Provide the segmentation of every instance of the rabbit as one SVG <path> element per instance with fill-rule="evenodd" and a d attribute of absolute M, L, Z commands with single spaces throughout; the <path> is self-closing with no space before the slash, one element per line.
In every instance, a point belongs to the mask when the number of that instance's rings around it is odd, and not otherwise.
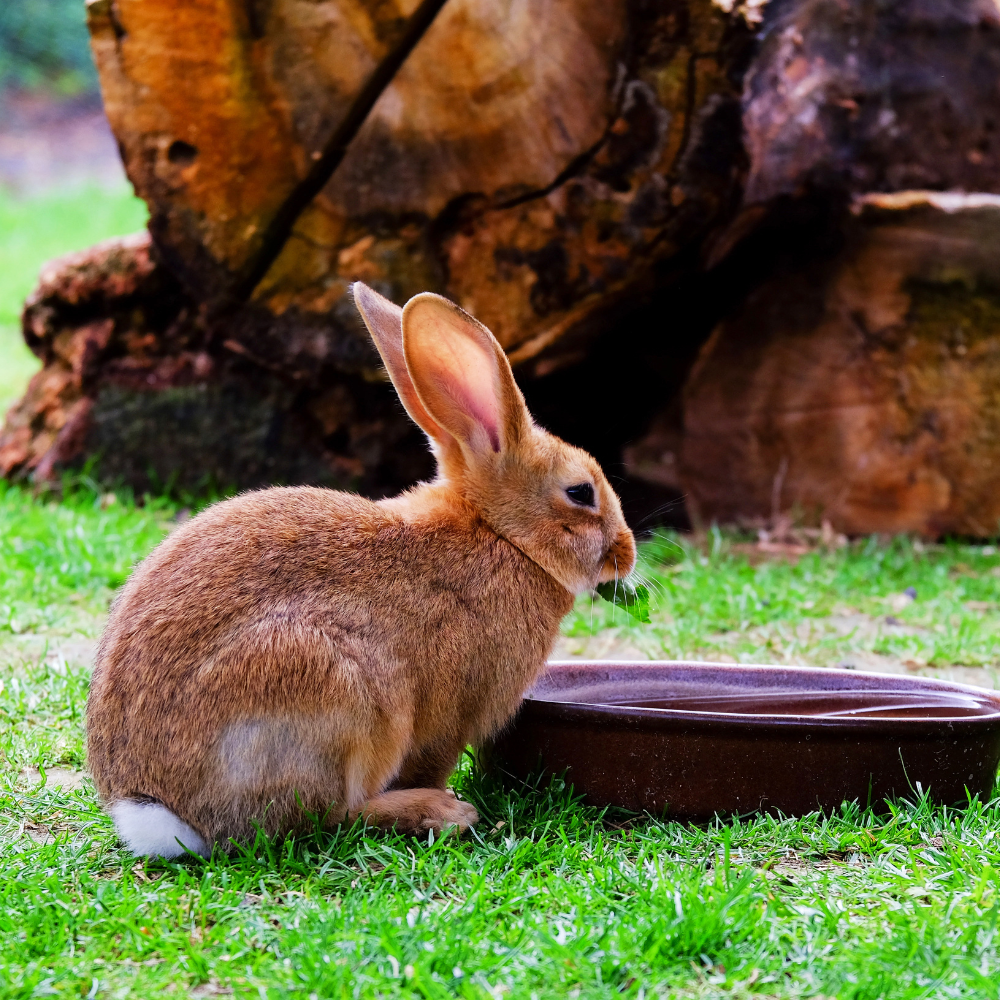
<path fill-rule="evenodd" d="M 230 850 L 262 829 L 270 835 L 355 820 L 404 832 L 464 830 L 477 821 L 477 811 L 446 788 L 464 747 L 483 742 L 505 724 L 543 668 L 573 596 L 632 571 L 637 548 L 616 496 L 594 458 L 534 425 L 501 346 L 484 326 L 444 297 L 422 292 L 400 308 L 359 282 L 350 291 L 404 407 L 428 438 L 437 463 L 436 478 L 378 503 L 350 493 L 310 487 L 271 487 L 218 502 L 174 531 L 137 567 L 114 603 L 99 646 L 87 707 L 88 756 L 96 787 L 123 841 L 135 854 L 168 857 Z"/>

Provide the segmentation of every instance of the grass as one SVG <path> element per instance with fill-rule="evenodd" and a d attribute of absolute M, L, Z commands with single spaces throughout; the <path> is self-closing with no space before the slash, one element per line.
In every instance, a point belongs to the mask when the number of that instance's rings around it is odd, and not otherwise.
<path fill-rule="evenodd" d="M 1000 808 L 975 804 L 960 813 L 904 802 L 883 818 L 848 807 L 837 817 L 717 823 L 699 829 L 643 817 L 625 824 L 575 802 L 559 782 L 513 794 L 487 785 L 466 770 L 455 783 L 483 812 L 482 832 L 463 841 L 370 837 L 357 828 L 276 844 L 262 840 L 235 858 L 179 864 L 136 863 L 117 846 L 87 791 L 7 793 L 9 826 L 30 832 L 4 850 L 0 918 L 6 981 L 0 996 L 149 996 L 160 990 L 205 996 L 226 993 L 249 997 L 708 997 L 712 996 L 983 997 L 998 995 L 997 878 Z"/>
<path fill-rule="evenodd" d="M 52 641 L 80 627 L 89 636 L 99 628 L 113 591 L 124 582 L 134 563 L 164 537 L 165 526 L 176 509 L 167 503 L 150 500 L 141 507 L 112 493 L 98 494 L 88 490 L 67 490 L 61 500 L 35 498 L 26 489 L 0 481 L 0 644 L 3 636 L 36 635 Z"/>
<path fill-rule="evenodd" d="M 15 402 L 40 364 L 24 345 L 19 326 L 21 306 L 35 285 L 42 265 L 52 258 L 87 247 L 107 238 L 137 231 L 145 225 L 147 214 L 146 205 L 128 190 L 85 189 L 63 194 L 50 194 L 17 201 L 0 189 L 0 415 Z"/>
<path fill-rule="evenodd" d="M 631 627 L 624 612 L 607 603 L 582 598 L 565 624 L 564 652 L 591 655 L 629 651 L 650 658 L 685 658 L 894 669 L 945 671 L 993 687 L 1000 633 L 1000 558 L 994 545 L 974 546 L 955 542 L 933 547 L 902 537 L 891 540 L 868 539 L 830 551 L 817 548 L 794 560 L 761 560 L 753 546 L 714 532 L 700 548 L 666 536 L 645 545 L 639 572 L 648 580 L 659 608 L 651 626 Z"/>
<path fill-rule="evenodd" d="M 3 485 L 0 501 L 0 998 L 150 996 L 339 997 L 810 997 L 891 998 L 1000 996 L 1000 800 L 947 810 L 916 798 L 875 814 L 846 803 L 835 816 L 730 820 L 700 826 L 584 807 L 560 778 L 512 790 L 495 786 L 466 760 L 453 781 L 460 794 L 475 802 L 484 818 L 472 836 L 433 841 L 369 834 L 356 827 L 273 843 L 262 838 L 234 857 L 176 863 L 136 861 L 119 845 L 84 773 L 83 714 L 91 653 L 73 644 L 93 641 L 113 591 L 179 514 L 175 506 L 70 488 L 58 503 Z M 609 606 L 581 601 L 566 623 L 565 645 L 610 641 L 658 655 L 828 661 L 863 647 L 874 655 L 920 655 L 927 669 L 990 667 L 1000 560 L 992 548 L 867 541 L 789 561 L 764 561 L 740 539 L 719 534 L 700 541 L 661 538 L 643 546 L 643 571 L 653 586 L 653 625 L 631 627 Z M 789 638 L 842 617 L 847 605 L 860 620 L 884 621 L 890 610 L 909 632 L 902 648 L 867 632 L 826 644 Z"/>

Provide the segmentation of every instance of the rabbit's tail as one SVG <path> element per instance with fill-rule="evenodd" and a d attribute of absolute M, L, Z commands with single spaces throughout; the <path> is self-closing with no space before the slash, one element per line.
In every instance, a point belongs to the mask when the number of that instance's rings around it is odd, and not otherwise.
<path fill-rule="evenodd" d="M 195 830 L 159 802 L 126 799 L 115 802 L 109 809 L 119 837 L 134 854 L 170 858 L 180 857 L 189 851 L 207 857 L 211 854 L 210 846 Z"/>

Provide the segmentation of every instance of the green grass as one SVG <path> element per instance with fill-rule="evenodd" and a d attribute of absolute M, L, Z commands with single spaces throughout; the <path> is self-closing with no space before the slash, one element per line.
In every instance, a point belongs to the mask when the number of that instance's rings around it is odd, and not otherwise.
<path fill-rule="evenodd" d="M 133 862 L 116 844 L 89 791 L 6 793 L 5 805 L 12 837 L 0 860 L 0 939 L 5 957 L 3 996 L 149 996 L 158 990 L 228 992 L 247 997 L 610 997 L 693 996 L 993 997 L 998 991 L 997 903 L 999 807 L 978 805 L 956 812 L 903 802 L 883 818 L 848 807 L 832 818 L 715 823 L 703 828 L 598 813 L 575 802 L 560 783 L 511 793 L 490 786 L 465 771 L 455 783 L 483 812 L 482 831 L 461 841 L 371 837 L 357 828 L 275 844 L 261 841 L 236 858 L 178 864 Z"/>
<path fill-rule="evenodd" d="M 96 636 L 109 599 L 135 562 L 169 530 L 175 506 L 70 489 L 59 503 L 0 486 L 0 935 L 0 998 L 174 996 L 479 998 L 716 997 L 980 998 L 1000 996 L 1000 800 L 947 810 L 920 799 L 877 814 L 846 804 L 837 815 L 792 819 L 754 818 L 697 826 L 583 807 L 560 779 L 511 790 L 494 786 L 465 760 L 453 783 L 484 817 L 473 835 L 430 842 L 349 829 L 274 843 L 261 839 L 236 857 L 180 863 L 138 862 L 120 847 L 81 768 L 89 657 L 72 644 Z M 823 662 L 867 648 L 923 657 L 929 670 L 991 667 L 1000 559 L 989 547 L 918 547 L 906 541 L 867 541 L 789 562 L 761 561 L 735 538 L 719 535 L 697 543 L 664 538 L 643 547 L 643 572 L 653 585 L 653 625 L 632 628 L 609 606 L 581 601 L 566 623 L 565 645 L 613 641 L 657 655 L 795 657 L 800 662 Z M 891 613 L 912 630 L 901 650 L 868 632 L 826 647 L 790 637 L 842 615 L 848 606 L 860 621 L 881 622 Z M 918 599 L 902 606 L 906 587 L 915 587 Z"/>
<path fill-rule="evenodd" d="M 594 653 L 613 636 L 619 638 L 618 646 L 652 658 L 684 658 L 858 666 L 894 665 L 912 670 L 959 667 L 979 670 L 981 683 L 994 674 L 1000 637 L 1000 557 L 995 546 L 950 544 L 930 547 L 903 537 L 882 543 L 874 537 L 831 551 L 816 549 L 795 561 L 772 560 L 753 565 L 754 547 L 713 532 L 704 546 L 694 547 L 668 535 L 644 545 L 640 568 L 654 595 L 655 612 L 651 626 L 631 626 L 624 612 L 605 602 L 582 598 L 565 624 L 567 652 Z"/>
<path fill-rule="evenodd" d="M 24 345 L 19 326 L 22 304 L 36 284 L 41 267 L 46 261 L 69 252 L 83 249 L 104 239 L 137 231 L 145 225 L 147 217 L 146 205 L 128 190 L 85 189 L 67 194 L 51 194 L 18 201 L 0 189 L 0 416 L 19 397 L 40 363 Z"/>
<path fill-rule="evenodd" d="M 0 633 L 18 634 L 56 629 L 75 608 L 99 622 L 115 589 L 125 581 L 133 565 L 161 540 L 175 508 L 167 503 L 149 500 L 141 507 L 112 493 L 98 494 L 90 490 L 68 488 L 61 500 L 35 498 L 27 489 L 0 481 Z"/>

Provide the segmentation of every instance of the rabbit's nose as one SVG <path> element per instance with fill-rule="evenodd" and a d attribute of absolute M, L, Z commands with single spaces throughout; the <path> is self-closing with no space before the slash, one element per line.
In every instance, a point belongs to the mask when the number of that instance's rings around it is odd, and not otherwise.
<path fill-rule="evenodd" d="M 631 531 L 625 527 L 618 535 L 606 554 L 599 578 L 599 582 L 606 582 L 627 576 L 633 570 L 636 559 L 636 545 Z"/>

